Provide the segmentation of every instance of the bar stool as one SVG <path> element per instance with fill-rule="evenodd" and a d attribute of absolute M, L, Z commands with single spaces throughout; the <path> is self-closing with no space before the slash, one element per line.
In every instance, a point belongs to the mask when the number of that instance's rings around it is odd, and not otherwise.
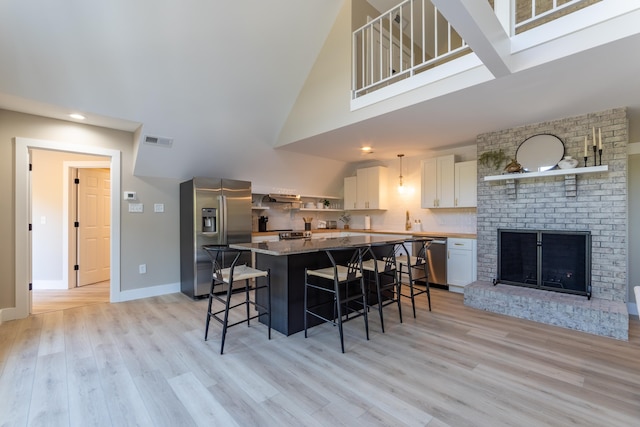
<path fill-rule="evenodd" d="M 305 269 L 304 306 L 304 335 L 307 339 L 308 321 L 310 316 L 338 326 L 342 353 L 344 353 L 343 321 L 349 320 L 350 314 L 355 313 L 355 317 L 363 316 L 366 335 L 366 339 L 369 340 L 367 309 L 362 267 L 362 249 L 342 249 L 325 250 L 331 264 L 330 267 L 318 269 Z M 345 265 L 340 265 L 335 259 L 341 260 L 348 259 Z M 312 299 L 310 299 L 309 290 L 313 290 Z"/>
<path fill-rule="evenodd" d="M 396 256 L 397 244 L 382 243 L 380 244 L 373 244 L 366 249 L 364 257 L 371 256 L 371 258 L 362 261 L 363 270 L 369 272 L 369 276 L 367 294 L 367 304 L 370 308 L 377 303 L 382 332 L 384 333 L 384 327 L 383 308 L 392 304 L 397 304 L 400 323 L 402 323 L 401 296 L 401 283 L 398 272 Z M 370 287 L 372 283 L 375 284 L 376 297 L 375 304 L 371 304 L 370 298 L 372 293 Z"/>
<path fill-rule="evenodd" d="M 409 295 L 403 294 L 401 296 L 406 297 L 411 299 L 414 319 L 416 316 L 415 301 L 415 297 L 425 293 L 427 294 L 429 311 L 431 311 L 431 304 L 428 268 L 428 250 L 431 244 L 431 240 L 422 238 L 414 238 L 405 240 L 402 244 L 405 254 L 396 257 L 400 280 L 402 280 L 402 274 L 408 275 Z M 409 256 L 409 252 L 406 245 L 418 242 L 418 250 L 416 254 Z"/>
<path fill-rule="evenodd" d="M 250 327 L 250 321 L 267 315 L 268 336 L 271 340 L 271 307 L 270 270 L 265 271 L 252 268 L 246 265 L 238 265 L 239 256 L 246 251 L 232 249 L 227 246 L 207 245 L 202 247 L 212 260 L 212 281 L 208 299 L 208 305 L 204 339 L 207 341 L 210 321 L 212 317 L 222 324 L 222 333 L 220 354 L 223 354 L 227 328 L 246 322 Z M 246 306 L 246 318 L 229 324 L 229 311 L 240 306 Z M 224 308 L 217 311 L 212 311 L 213 300 L 224 304 Z M 266 298 L 259 298 L 267 301 L 265 306 L 257 302 L 259 292 L 266 292 Z M 232 296 L 237 294 L 244 294 L 244 300 L 232 304 Z M 233 282 L 244 281 L 244 287 L 233 289 Z M 223 268 L 223 259 L 230 259 L 234 259 L 229 267 Z M 250 306 L 254 306 L 258 313 L 252 316 L 250 312 Z M 254 300 L 250 298 L 250 291 L 254 291 Z M 218 316 L 224 313 L 223 317 Z M 262 280 L 258 278 L 267 278 Z"/>

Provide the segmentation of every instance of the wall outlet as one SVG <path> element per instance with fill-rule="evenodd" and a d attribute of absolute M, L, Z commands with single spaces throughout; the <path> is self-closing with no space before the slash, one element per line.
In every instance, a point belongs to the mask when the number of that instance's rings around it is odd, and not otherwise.
<path fill-rule="evenodd" d="M 147 270 L 146 272 L 146 264 L 140 264 L 139 267 L 139 274 L 146 274 Z"/>
<path fill-rule="evenodd" d="M 154 212 L 157 213 L 163 213 L 164 211 L 164 204 L 162 203 L 158 203 L 154 204 Z"/>

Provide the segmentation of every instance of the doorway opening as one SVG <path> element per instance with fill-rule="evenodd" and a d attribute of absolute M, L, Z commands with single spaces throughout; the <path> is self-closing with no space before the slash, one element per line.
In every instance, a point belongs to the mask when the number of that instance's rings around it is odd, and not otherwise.
<path fill-rule="evenodd" d="M 102 165 L 97 167 L 104 167 L 105 163 L 110 170 L 111 179 L 109 184 L 110 194 L 115 196 L 109 199 L 110 222 L 109 233 L 110 237 L 109 260 L 109 301 L 116 302 L 120 300 L 120 215 L 120 200 L 117 196 L 121 190 L 120 176 L 121 164 L 121 153 L 117 150 L 61 142 L 15 137 L 15 163 L 16 167 L 15 180 L 16 210 L 15 214 L 16 234 L 16 275 L 15 308 L 6 310 L 6 319 L 27 317 L 31 311 L 33 279 L 31 265 L 36 251 L 31 249 L 32 241 L 31 222 L 37 223 L 43 220 L 39 215 L 31 215 L 31 171 L 29 173 L 30 153 L 36 150 L 43 150 L 64 155 L 76 154 L 80 155 L 99 156 Z M 62 239 L 63 243 L 62 255 L 67 257 L 66 265 L 73 271 L 72 257 L 69 256 L 69 239 Z M 68 275 L 64 281 L 61 274 L 55 279 L 68 285 L 69 281 L 69 268 L 62 268 L 61 258 L 57 265 Z M 65 235 L 69 234 L 67 222 L 62 220 Z M 44 222 L 48 223 L 49 219 L 45 217 Z"/>
<path fill-rule="evenodd" d="M 110 162 L 105 157 L 47 150 L 33 149 L 31 155 L 32 278 L 32 300 L 31 313 L 36 314 L 109 301 L 110 269 L 110 221 L 111 217 L 110 200 Z"/>

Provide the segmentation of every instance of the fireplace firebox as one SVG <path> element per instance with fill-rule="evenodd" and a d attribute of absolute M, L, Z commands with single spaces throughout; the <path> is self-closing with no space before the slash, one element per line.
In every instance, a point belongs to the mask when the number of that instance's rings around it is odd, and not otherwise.
<path fill-rule="evenodd" d="M 498 276 L 495 283 L 529 287 L 586 296 L 589 300 L 591 296 L 591 233 L 587 231 L 561 231 L 498 229 Z"/>

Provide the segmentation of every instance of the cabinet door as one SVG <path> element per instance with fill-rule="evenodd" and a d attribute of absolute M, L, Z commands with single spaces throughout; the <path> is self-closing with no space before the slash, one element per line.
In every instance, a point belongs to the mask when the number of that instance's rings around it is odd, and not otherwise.
<path fill-rule="evenodd" d="M 450 155 L 437 158 L 438 172 L 438 207 L 443 208 L 448 208 L 455 207 L 455 155 Z"/>
<path fill-rule="evenodd" d="M 437 207 L 437 200 L 438 196 L 437 185 L 437 159 L 435 158 L 423 160 L 421 163 L 421 208 L 433 208 Z"/>
<path fill-rule="evenodd" d="M 387 209 L 387 168 L 380 166 L 376 167 L 357 169 L 356 204 L 356 209 Z"/>
<path fill-rule="evenodd" d="M 368 189 L 369 193 L 368 198 L 368 209 L 387 209 L 387 195 L 388 191 L 387 186 L 388 183 L 387 168 L 383 167 L 375 167 L 369 168 L 368 177 Z"/>
<path fill-rule="evenodd" d="M 449 208 L 454 207 L 455 193 L 455 187 L 454 182 L 455 174 L 454 170 L 455 160 L 454 154 L 425 160 L 422 161 L 422 179 L 421 192 L 422 190 L 421 205 L 424 208 Z"/>
<path fill-rule="evenodd" d="M 455 207 L 477 207 L 477 161 L 468 161 L 466 162 L 455 163 Z"/>
<path fill-rule="evenodd" d="M 368 209 L 369 199 L 369 168 L 357 169 L 357 176 L 356 199 L 356 209 Z"/>
<path fill-rule="evenodd" d="M 344 206 L 345 210 L 357 209 L 357 177 L 353 176 L 354 177 L 348 177 L 344 179 Z"/>
<path fill-rule="evenodd" d="M 475 281 L 477 277 L 476 247 L 477 243 L 476 239 L 449 238 L 447 242 L 447 283 L 452 286 L 463 287 Z M 457 291 L 461 291 L 459 287 Z"/>
<path fill-rule="evenodd" d="M 448 284 L 459 286 L 464 286 L 472 282 L 472 251 L 455 249 L 448 249 L 447 272 L 447 280 Z"/>

